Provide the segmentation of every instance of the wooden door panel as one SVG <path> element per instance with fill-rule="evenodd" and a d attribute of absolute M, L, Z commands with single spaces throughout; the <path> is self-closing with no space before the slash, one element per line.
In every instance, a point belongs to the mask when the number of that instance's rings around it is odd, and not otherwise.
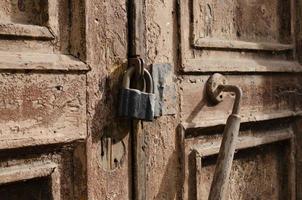
<path fill-rule="evenodd" d="M 242 108 L 241 110 L 242 122 L 251 122 L 299 115 L 302 111 L 301 95 L 300 94 L 302 90 L 300 82 L 302 78 L 301 75 L 295 74 L 285 76 L 281 74 L 269 75 L 270 74 L 260 75 L 249 75 L 227 75 L 228 83 L 233 85 L 237 85 L 241 87 L 243 91 Z M 231 95 L 227 94 L 224 101 L 218 105 L 214 105 L 207 99 L 205 91 L 206 82 L 210 76 L 186 76 L 181 84 L 182 90 L 182 117 L 183 125 L 187 128 L 214 126 L 212 125 L 224 124 L 227 117 L 231 112 L 234 99 Z"/>
<path fill-rule="evenodd" d="M 57 74 L 50 75 L 34 74 L 0 74 L 1 85 L 0 94 L 0 125 L 1 129 L 0 140 L 0 149 L 6 149 L 29 146 L 42 145 L 40 144 L 66 143 L 85 138 L 86 125 L 85 112 L 85 106 L 86 102 L 85 93 L 85 76 Z"/>
<path fill-rule="evenodd" d="M 222 1 L 194 0 L 179 1 L 180 23 L 180 72 L 184 75 L 180 84 L 182 137 L 183 178 L 184 199 L 207 199 L 211 184 L 214 171 L 216 158 L 221 142 L 221 135 L 226 120 L 232 109 L 234 97 L 228 93 L 220 104 L 214 105 L 205 94 L 206 82 L 214 72 L 225 74 L 229 84 L 239 86 L 243 92 L 242 104 L 240 114 L 242 118 L 240 132 L 240 136 L 236 145 L 236 152 L 231 175 L 229 190 L 229 199 L 296 199 L 295 158 L 295 134 L 300 134 L 291 127 L 302 113 L 301 78 L 300 72 L 302 68 L 297 58 L 296 49 L 296 0 L 241 1 L 233 0 Z"/>
<path fill-rule="evenodd" d="M 270 47 L 276 46 L 288 45 L 287 49 L 292 46 L 291 29 L 291 13 L 289 12 L 291 4 L 290 0 L 258 0 L 254 1 L 240 0 L 215 1 L 207 0 L 193 0 L 192 6 L 193 22 L 192 26 L 193 42 L 194 47 L 222 48 L 245 49 L 253 49 L 252 44 L 258 44 L 258 49 L 265 49 L 269 50 Z"/>
<path fill-rule="evenodd" d="M 289 199 L 290 195 L 289 191 L 293 186 L 289 184 L 289 180 L 287 180 L 290 165 L 284 164 L 289 162 L 287 154 L 287 150 L 288 146 L 287 143 L 279 143 L 277 144 L 272 144 L 250 149 L 240 150 L 236 153 L 234 158 L 230 180 L 228 195 L 227 199 L 234 200 L 259 199 L 269 199 L 273 200 L 284 199 Z M 214 172 L 216 159 L 210 158 L 206 158 L 201 161 L 201 168 L 198 169 L 196 179 L 198 188 L 197 189 L 197 199 L 204 200 L 208 199 L 208 193 Z M 200 159 L 196 160 L 200 162 Z"/>
<path fill-rule="evenodd" d="M 287 1 L 272 0 L 268 1 L 239 1 L 235 0 L 223 1 L 185 0 L 180 2 L 180 13 L 181 69 L 185 72 L 203 72 L 224 71 L 233 72 L 256 71 L 266 72 L 270 71 L 274 72 L 291 71 L 301 71 L 301 66 L 297 64 L 294 56 L 295 46 L 295 21 L 296 17 L 295 12 L 295 0 Z"/>
<path fill-rule="evenodd" d="M 64 150 L 48 148 L 45 147 L 41 148 L 34 148 L 7 150 L 0 152 L 0 199 L 13 199 L 19 196 L 19 198 L 23 197 L 27 198 L 31 197 L 31 199 L 43 199 L 38 194 L 42 195 L 46 193 L 48 198 L 55 200 L 76 199 L 79 191 L 73 191 L 73 187 L 74 181 L 78 178 L 73 176 L 73 153 L 72 146 L 68 146 L 69 150 Z M 12 194 L 6 194 L 10 191 L 16 191 Z M 40 183 L 40 190 L 35 184 Z M 24 193 L 27 188 L 28 192 Z M 24 182 L 23 185 L 19 183 Z"/>
<path fill-rule="evenodd" d="M 90 69 L 83 61 L 85 57 L 85 28 L 84 1 L 80 0 L 71 1 L 65 0 L 6 0 L 0 2 L 0 110 L 0 199 L 13 199 L 17 197 L 27 199 L 47 199 L 62 200 L 84 198 L 85 160 L 84 156 L 85 150 L 83 143 L 87 136 L 86 113 L 86 72 Z M 8 197 L 4 191 L 16 192 Z M 42 190 L 36 187 L 40 183 Z"/>
<path fill-rule="evenodd" d="M 236 144 L 236 151 L 230 179 L 229 192 L 229 199 L 266 199 L 269 195 L 271 199 L 295 198 L 295 157 L 294 132 L 292 128 L 291 118 L 281 120 L 275 120 L 246 124 L 242 124 L 239 138 Z M 216 160 L 219 150 L 221 142 L 221 132 L 223 127 L 213 129 L 191 129 L 183 130 L 182 134 L 185 139 L 182 147 L 183 151 L 184 199 L 197 199 L 199 200 L 208 198 L 209 191 L 211 184 Z"/>

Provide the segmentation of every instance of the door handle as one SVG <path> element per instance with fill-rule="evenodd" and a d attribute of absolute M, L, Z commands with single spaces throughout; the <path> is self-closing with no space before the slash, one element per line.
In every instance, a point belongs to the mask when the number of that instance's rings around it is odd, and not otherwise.
<path fill-rule="evenodd" d="M 213 179 L 211 186 L 209 197 L 208 200 L 221 200 L 226 199 L 226 193 L 228 186 L 230 173 L 234 155 L 236 143 L 238 137 L 241 119 L 239 114 L 240 110 L 241 99 L 243 94 L 241 88 L 235 85 L 228 85 L 225 77 L 220 74 L 213 74 L 208 81 L 206 87 L 207 94 L 214 103 L 218 103 L 222 101 L 226 92 L 230 92 L 235 94 L 235 98 L 232 112 L 228 118 L 224 129 L 222 141 L 218 156 Z"/>

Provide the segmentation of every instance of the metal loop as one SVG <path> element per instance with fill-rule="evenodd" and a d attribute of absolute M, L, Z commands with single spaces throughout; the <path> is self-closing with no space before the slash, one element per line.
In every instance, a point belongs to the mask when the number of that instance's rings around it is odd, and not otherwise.
<path fill-rule="evenodd" d="M 152 76 L 151 75 L 147 69 L 144 69 L 144 79 L 146 83 L 146 92 L 150 93 L 154 93 L 153 80 Z"/>
<path fill-rule="evenodd" d="M 130 87 L 130 80 L 135 71 L 135 67 L 131 67 L 127 69 L 124 74 L 123 79 L 122 85 L 125 89 L 129 89 Z"/>
<path fill-rule="evenodd" d="M 151 75 L 148 70 L 144 68 L 144 74 L 143 78 L 144 82 L 144 87 L 143 91 L 145 91 L 149 93 L 154 93 L 153 80 Z M 126 89 L 130 89 L 130 84 L 131 78 L 134 74 L 136 69 L 134 68 L 136 67 L 132 67 L 127 70 L 126 71 L 123 77 L 123 83 L 122 83 L 124 88 Z"/>
<path fill-rule="evenodd" d="M 144 77 L 145 67 L 144 68 L 145 64 L 145 63 L 143 59 L 141 58 L 138 59 L 140 60 L 139 71 L 138 69 L 140 78 Z"/>
<path fill-rule="evenodd" d="M 140 80 L 143 79 L 144 75 L 144 60 L 140 58 L 129 58 L 129 61 L 128 62 L 129 68 L 134 67 L 135 69 L 135 78 L 136 80 Z"/>

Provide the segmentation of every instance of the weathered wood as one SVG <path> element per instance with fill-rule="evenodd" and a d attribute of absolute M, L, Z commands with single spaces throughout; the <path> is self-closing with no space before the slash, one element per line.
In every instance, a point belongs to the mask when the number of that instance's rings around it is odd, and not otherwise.
<path fill-rule="evenodd" d="M 289 76 L 284 76 L 280 74 L 276 75 L 242 75 L 244 76 L 230 75 L 226 76 L 230 84 L 240 86 L 245 94 L 242 100 L 242 110 L 241 114 L 242 122 L 252 122 L 266 120 L 276 118 L 281 118 L 289 116 L 296 116 L 301 114 L 302 108 L 302 104 L 300 92 L 302 89 L 299 83 L 301 79 L 301 75 L 297 74 L 298 75 L 293 74 Z M 182 122 L 186 128 L 213 126 L 224 124 L 226 119 L 230 113 L 233 101 L 233 97 L 227 94 L 224 101 L 217 105 L 213 106 L 208 100 L 205 94 L 205 84 L 209 76 L 186 76 L 181 83 L 182 91 Z"/>
<path fill-rule="evenodd" d="M 89 67 L 85 63 L 74 57 L 69 55 L 55 54 L 38 53 L 16 52 L 6 52 L 0 51 L 0 70 L 22 70 L 45 71 L 82 71 L 84 72 L 89 70 Z"/>
<path fill-rule="evenodd" d="M 86 137 L 86 136 L 79 133 L 75 130 L 74 129 L 74 134 L 69 136 L 70 135 L 62 134 L 63 133 L 54 134 L 50 131 L 49 130 L 48 135 L 43 136 L 38 134 L 38 130 L 36 133 L 32 132 L 30 136 L 24 137 L 18 137 L 18 136 L 6 138 L 0 138 L 0 149 L 13 149 L 25 147 L 31 147 L 45 145 L 59 145 L 68 144 L 76 142 L 81 142 L 85 141 Z"/>
<path fill-rule="evenodd" d="M 0 156 L 1 157 L 0 164 L 0 185 L 4 187 L 8 184 L 12 184 L 13 185 L 17 182 L 27 181 L 31 181 L 35 182 L 35 180 L 40 179 L 44 180 L 46 185 L 40 186 L 47 188 L 53 199 L 63 200 L 67 199 L 74 200 L 73 184 L 75 184 L 75 180 L 73 176 L 73 169 L 78 166 L 73 165 L 72 156 L 72 150 L 65 147 L 66 148 L 59 150 L 59 148 L 53 150 L 50 148 L 37 149 L 33 154 L 29 154 L 30 149 L 26 150 L 17 150 L 2 152 Z M 33 195 L 29 189 L 29 196 Z M 1 191 L 1 197 L 3 197 L 3 191 Z"/>
<path fill-rule="evenodd" d="M 191 1 L 185 0 L 179 2 L 180 16 L 180 38 L 181 66 L 183 71 L 188 72 L 217 72 L 221 71 L 236 72 L 288 72 L 301 71 L 301 67 L 294 63 L 296 56 L 292 57 L 296 43 L 293 41 L 294 33 L 292 29 L 294 23 L 295 9 L 294 1 L 284 1 L 280 2 L 275 0 L 265 1 L 260 0 L 253 4 L 235 0 L 227 3 L 222 3 L 217 1 L 197 0 Z M 239 59 L 247 59 L 249 62 L 233 62 Z M 287 67 L 280 67 L 289 61 L 294 61 Z M 266 23 L 270 24 L 268 27 L 263 21 L 264 17 Z M 266 65 L 261 61 L 266 59 Z M 279 51 L 278 55 L 274 54 L 275 51 Z M 271 13 L 268 18 L 266 13 Z M 283 22 L 280 25 L 277 21 Z M 277 63 L 276 68 L 274 63 Z M 231 65 L 235 63 L 235 66 Z M 232 60 L 227 59 L 232 58 Z"/>
<path fill-rule="evenodd" d="M 196 179 L 196 199 L 199 200 L 202 198 L 202 197 L 199 191 L 200 191 L 200 188 L 203 187 L 202 182 L 200 180 L 202 179 L 198 178 L 201 176 L 202 170 L 202 157 L 198 155 L 198 152 L 195 152 L 196 156 L 195 154 L 196 170 L 196 175 L 195 173 Z"/>
<path fill-rule="evenodd" d="M 128 121 L 117 119 L 116 112 L 118 93 L 121 85 L 119 81 L 126 67 L 128 45 L 127 12 L 127 1 L 122 0 L 110 1 L 89 0 L 84 2 L 85 8 L 85 19 L 86 25 L 85 34 L 87 62 L 92 69 L 87 75 L 87 129 L 88 135 L 85 155 L 87 156 L 87 184 L 88 195 L 87 199 L 135 199 L 132 192 L 133 186 L 133 177 L 132 170 L 133 164 L 131 161 L 132 155 Z M 125 147 L 125 153 L 122 160 L 117 160 L 118 167 L 113 170 L 109 170 L 100 163 L 102 156 L 101 146 L 102 144 L 102 136 L 106 135 L 114 137 L 116 143 L 122 143 Z M 116 149 L 108 149 L 108 151 L 116 151 Z"/>
<path fill-rule="evenodd" d="M 295 2 L 296 8 L 294 9 L 295 13 L 295 19 L 296 17 L 295 23 L 291 24 L 295 27 L 292 28 L 292 30 L 295 30 L 295 40 L 296 50 L 295 48 L 296 55 L 295 55 L 297 59 L 301 64 L 302 60 L 302 12 L 301 10 L 302 2 L 293 0 Z"/>
<path fill-rule="evenodd" d="M 45 177 L 50 176 L 57 167 L 58 166 L 54 163 L 45 164 L 41 163 L 33 163 L 29 165 L 22 165 L 4 168 L 0 168 L 0 185 L 3 184 L 19 181 L 24 181 L 29 179 Z"/>
<path fill-rule="evenodd" d="M 288 194 L 289 192 L 288 199 L 291 200 L 295 200 L 297 199 L 296 186 L 296 157 L 295 159 L 296 152 L 296 144 L 295 137 L 294 137 L 289 140 L 288 157 Z"/>
<path fill-rule="evenodd" d="M 284 112 L 268 113 L 270 114 L 264 113 L 252 114 L 248 117 L 242 119 L 241 122 L 242 123 L 256 122 L 267 121 L 275 119 L 289 118 L 292 117 L 298 117 L 302 115 L 302 111 L 294 112 L 296 111 L 282 111 Z M 225 123 L 226 123 L 224 119 L 216 119 L 218 120 L 206 121 L 206 120 L 202 122 L 198 123 L 189 123 L 183 122 L 182 124 L 185 129 L 200 128 L 215 127 L 213 126 L 225 125 Z"/>
<path fill-rule="evenodd" d="M 86 92 L 82 89 L 86 84 L 86 78 L 84 74 L 71 74 L 67 75 L 61 74 L 34 74 L 30 73 L 26 75 L 19 73 L 12 73 L 4 74 L 3 72 L 0 76 L 1 81 L 0 94 L 0 149 L 21 147 L 52 143 L 52 144 L 67 143 L 78 140 L 83 140 L 86 136 Z"/>
<path fill-rule="evenodd" d="M 282 143 L 273 143 L 247 149 L 242 151 L 238 151 L 237 155 L 234 161 L 230 178 L 231 183 L 228 188 L 227 199 L 249 199 L 256 198 L 261 199 L 263 196 L 266 199 L 290 199 L 291 192 L 288 189 L 295 186 L 287 182 L 289 166 L 288 165 L 289 159 L 286 155 L 289 148 L 287 140 Z M 213 172 L 215 167 L 214 163 L 208 163 L 212 158 L 203 157 L 202 162 L 203 166 L 199 173 L 201 175 L 195 179 L 202 183 L 202 187 L 199 187 L 195 197 L 195 192 L 192 199 L 204 200 L 208 199 L 208 195 Z M 280 184 L 285 184 L 285 187 L 280 187 Z M 195 174 L 192 170 L 189 174 Z M 280 162 L 276 162 L 276 160 L 280 159 Z M 251 192 L 256 191 L 258 192 Z"/>
<path fill-rule="evenodd" d="M 291 38 L 293 46 L 293 57 L 296 61 L 297 59 L 297 47 L 296 30 L 297 21 L 296 11 L 297 13 L 296 9 L 298 8 L 299 9 L 297 6 L 296 0 L 290 0 L 290 5 L 291 3 L 290 7 L 291 13 L 290 24 Z"/>
<path fill-rule="evenodd" d="M 186 166 L 188 161 L 187 158 L 189 157 L 185 154 L 187 153 L 186 151 L 185 134 L 185 129 L 183 126 L 179 125 L 177 129 L 177 133 L 179 137 L 179 142 L 180 154 L 179 159 L 180 157 L 181 176 L 180 174 L 181 183 L 180 181 L 181 186 L 181 190 L 184 191 L 185 191 L 188 185 L 187 184 L 188 174 L 189 176 L 187 168 L 189 166 Z M 181 199 L 182 200 L 186 199 L 185 198 L 185 194 L 186 193 L 182 192 Z M 195 153 L 197 153 L 196 151 Z"/>
<path fill-rule="evenodd" d="M 48 12 L 48 8 L 52 3 L 56 1 L 56 0 L 49 1 L 39 0 L 34 1 L 36 2 L 30 1 L 21 1 L 11 0 L 9 1 L 1 1 L 0 4 L 0 14 L 1 22 L 12 22 L 22 24 L 42 25 L 47 22 L 47 17 L 45 17 L 45 14 L 52 14 Z"/>
<path fill-rule="evenodd" d="M 203 39 L 198 39 L 194 42 L 194 46 L 196 47 L 203 48 L 212 48 L 233 49 L 238 49 L 255 50 L 259 50 L 278 51 L 290 50 L 294 49 L 294 44 L 287 44 L 268 42 L 252 42 L 233 40 L 228 40 L 212 39 L 214 38 L 209 39 L 201 38 Z"/>
<path fill-rule="evenodd" d="M 265 125 L 270 119 L 285 118 L 292 120 L 296 116 L 301 115 L 300 86 L 301 77 L 293 73 L 302 71 L 300 64 L 294 61 L 291 49 L 274 53 L 272 47 L 280 49 L 275 43 L 290 44 L 287 24 L 283 27 L 293 13 L 283 8 L 288 1 L 278 0 L 235 1 L 195 0 L 198 6 L 193 6 L 196 12 L 192 14 L 191 0 L 172 1 L 157 1 L 147 0 L 139 23 L 146 23 L 146 27 L 140 30 L 140 37 L 145 37 L 140 45 L 133 45 L 147 51 L 146 60 L 147 64 L 169 62 L 176 68 L 181 67 L 185 73 L 178 76 L 176 80 L 180 94 L 174 105 L 179 114 L 164 116 L 149 124 L 144 124 L 145 140 L 139 140 L 137 147 L 146 147 L 144 154 L 138 155 L 140 162 L 136 167 L 140 170 L 140 177 L 146 179 L 141 188 L 146 188 L 145 199 L 181 199 L 181 175 L 186 181 L 192 175 L 187 169 L 187 163 L 180 164 L 179 155 L 183 150 L 185 159 L 195 146 L 194 142 L 207 143 L 217 136 L 208 135 L 201 139 L 197 136 L 191 140 L 182 135 L 180 142 L 186 147 L 178 147 L 179 138 L 175 136 L 175 130 L 181 118 L 186 130 L 195 128 L 214 126 L 224 124 L 232 97 L 223 106 L 206 105 L 205 109 L 199 110 L 198 104 L 203 90 L 199 80 L 207 80 L 205 74 L 221 71 L 239 76 L 232 76 L 233 83 L 239 82 L 248 92 L 245 107 L 244 122 L 256 127 L 259 121 Z M 19 99 L 7 92 L 31 87 L 29 83 L 43 86 L 37 91 L 52 90 L 57 83 L 49 80 L 61 79 L 60 72 L 65 80 L 63 89 L 68 83 L 71 74 L 83 77 L 87 67 L 78 62 L 78 58 L 87 62 L 92 69 L 81 83 L 70 89 L 76 92 L 71 95 L 82 100 L 80 115 L 86 117 L 74 123 L 69 123 L 72 119 L 65 115 L 64 99 L 68 98 L 67 103 L 69 108 L 69 96 L 62 96 L 63 104 L 46 104 L 47 109 L 38 111 L 31 108 L 31 101 L 26 101 L 30 106 L 21 106 L 33 111 L 34 115 L 42 113 L 51 116 L 48 124 L 44 126 L 35 122 L 40 120 L 39 115 L 36 119 L 29 115 L 30 120 L 23 123 L 32 125 L 25 134 L 19 134 L 18 127 L 20 120 L 0 120 L 1 128 L 5 133 L 0 142 L 3 148 L 10 148 L 9 152 L 16 151 L 11 149 L 27 146 L 45 145 L 42 149 L 80 140 L 86 140 L 87 147 L 77 153 L 87 158 L 74 165 L 67 157 L 65 162 L 55 157 L 51 151 L 42 157 L 53 157 L 63 163 L 58 169 L 55 180 L 51 182 L 53 190 L 59 192 L 52 197 L 57 200 L 78 199 L 72 197 L 73 184 L 78 186 L 71 172 L 80 165 L 87 165 L 88 180 L 80 179 L 87 186 L 88 197 L 82 195 L 80 199 L 134 199 L 132 173 L 131 169 L 136 164 L 129 161 L 132 154 L 127 134 L 128 130 L 126 124 L 114 117 L 118 84 L 118 78 L 124 69 L 127 53 L 127 13 L 136 13 L 126 8 L 127 1 L 69 0 L 48 0 L 48 10 L 33 12 L 31 8 L 19 12 L 18 3 L 32 4 L 45 1 L 8 0 L 0 3 L 0 18 L 9 24 L 11 19 L 28 26 L 47 26 L 54 36 L 52 40 L 28 36 L 22 36 L 15 40 L 15 36 L 1 35 L 0 47 L 2 51 L 10 51 L 31 52 L 33 57 L 20 61 L 17 55 L 10 57 L 9 52 L 2 58 L 0 82 L 16 70 L 20 76 L 2 84 L 2 88 L 14 82 L 20 83 L 1 91 L 4 95 L 0 100 L 0 111 L 4 107 L 11 108 L 17 105 L 6 100 Z M 254 156 L 255 148 L 248 152 L 245 158 L 237 162 L 233 185 L 239 189 L 229 199 L 250 199 L 252 193 L 258 199 L 285 199 L 282 193 L 290 186 L 281 187 L 278 177 L 279 170 L 287 164 L 285 156 L 281 156 L 285 146 Z M 105 133 L 120 136 L 116 143 L 124 143 L 126 151 L 123 161 L 118 160 L 118 167 L 110 170 L 103 166 L 100 148 L 101 138 Z M 200 30 L 207 27 L 201 25 L 210 22 L 209 26 L 214 27 L 212 19 L 221 24 L 216 30 L 209 34 L 207 39 L 217 35 L 227 44 L 224 49 L 194 47 L 194 38 L 204 38 Z M 195 180 L 203 189 L 197 193 L 198 198 L 203 198 L 207 192 L 212 171 L 200 162 L 198 168 L 205 167 L 208 173 L 200 179 Z M 248 140 L 252 140 L 275 131 L 277 138 L 278 132 L 272 124 L 258 135 L 250 135 Z M 236 41 L 246 34 L 252 38 L 243 38 L 244 45 L 240 46 L 241 50 L 235 49 L 226 41 Z M 23 156 L 18 154 L 6 154 L 0 161 L 7 160 L 1 167 L 16 161 L 14 156 Z M 38 95 L 34 104 L 41 99 L 50 99 L 57 94 L 55 89 L 49 94 Z M 265 51 L 256 51 L 258 42 L 274 43 L 265 47 Z M 243 4 L 250 4 L 244 10 L 243 14 L 251 14 L 249 19 L 239 17 Z M 208 5 L 214 17 L 210 19 L 202 16 Z M 187 184 L 191 184 L 190 190 L 198 186 L 185 182 L 183 197 L 187 200 Z M 22 95 L 32 100 L 33 90 L 29 89 Z M 37 76 L 43 74 L 38 80 L 25 69 L 33 70 Z M 238 18 L 228 18 L 236 9 Z M 235 26 L 241 18 L 246 26 Z M 71 54 L 75 57 L 62 58 L 61 54 Z M 49 16 L 49 20 L 40 21 L 42 15 Z M 30 154 L 37 154 L 36 148 L 30 148 Z M 293 174 L 281 178 L 294 180 Z M 226 10 L 219 12 L 213 3 Z M 24 113 L 21 108 L 10 113 Z M 194 116 L 198 112 L 194 120 L 187 120 L 189 116 Z M 52 106 L 60 109 L 50 113 Z M 140 50 L 131 50 L 136 56 Z M 252 30 L 242 34 L 242 30 Z M 23 162 L 33 162 L 29 158 Z M 62 151 L 70 149 L 63 146 Z M 177 8 L 181 8 L 181 13 L 177 12 Z M 292 18 L 291 26 L 296 21 Z M 243 185 L 237 182 L 242 179 Z M 292 186 L 291 194 L 295 193 Z M 281 9 L 276 11 L 276 5 Z M 176 27 L 180 21 L 181 27 Z M 299 13 L 300 6 L 296 6 Z M 179 63 L 179 56 L 183 59 Z M 295 9 L 292 3 L 291 10 Z M 197 156 L 196 160 L 203 159 Z M 261 21 L 256 20 L 257 15 Z"/>
<path fill-rule="evenodd" d="M 251 136 L 247 135 L 248 136 L 240 136 L 237 140 L 235 149 L 236 151 L 255 147 L 269 144 L 282 141 L 290 141 L 290 145 L 288 149 L 289 151 L 289 164 L 288 168 L 289 174 L 288 179 L 288 185 L 289 195 L 291 199 L 295 199 L 295 167 L 294 148 L 293 144 L 294 140 L 294 136 L 292 130 L 286 131 L 275 131 L 271 133 L 260 134 Z M 202 194 L 202 189 L 203 185 L 200 178 L 202 171 L 202 159 L 210 156 L 218 154 L 221 145 L 221 141 L 215 141 L 213 142 L 206 142 L 196 146 L 193 150 L 195 152 L 196 166 L 196 195 L 197 195 L 196 199 L 201 200 L 203 195 Z"/>
<path fill-rule="evenodd" d="M 274 60 L 264 59 L 237 58 L 236 59 L 228 57 L 222 57 L 219 59 L 209 58 L 199 59 L 188 59 L 183 66 L 183 71 L 187 73 L 192 72 L 201 72 L 199 73 L 205 72 L 209 73 L 210 72 L 231 72 L 235 73 L 254 72 L 286 72 L 291 73 L 298 72 L 302 72 L 302 68 L 301 64 L 295 61 Z"/>
<path fill-rule="evenodd" d="M 90 69 L 84 61 L 86 33 L 86 28 L 82 25 L 86 21 L 84 0 L 72 1 L 66 0 L 38 0 L 34 1 L 16 0 L 9 0 L 0 2 L 0 98 L 0 180 L 1 189 L 0 199 L 14 198 L 45 199 L 38 191 L 47 190 L 49 198 L 59 200 L 87 199 L 86 188 L 82 186 L 86 184 L 86 160 L 74 156 L 73 151 L 81 142 L 82 147 L 87 137 L 87 104 L 86 100 L 87 84 L 86 72 Z M 86 157 L 86 148 L 77 149 L 77 154 Z M 10 194 L 7 198 L 4 189 L 16 190 L 16 194 Z M 76 186 L 83 187 L 76 192 Z M 15 188 L 20 186 L 19 190 Z"/>
<path fill-rule="evenodd" d="M 300 116 L 293 125 L 294 132 L 295 136 L 295 142 L 294 151 L 292 150 L 294 153 L 295 151 L 295 161 L 296 167 L 295 165 L 296 170 L 295 173 L 296 173 L 296 177 L 295 181 L 296 185 L 296 199 L 301 199 L 302 197 L 302 179 L 300 178 L 302 174 L 302 133 L 302 119 Z M 294 167 L 292 164 L 291 167 Z M 292 170 L 291 172 L 293 172 Z M 291 178 L 293 178 L 292 176 Z M 293 168 L 292 169 L 293 171 Z"/>
<path fill-rule="evenodd" d="M 196 40 L 199 38 L 214 38 L 222 40 L 235 40 L 256 42 L 275 41 L 286 43 L 292 39 L 289 37 L 291 33 L 290 26 L 291 20 L 290 0 L 283 1 L 273 0 L 258 0 L 254 3 L 244 2 L 245 1 L 232 0 L 226 3 L 215 0 L 210 1 L 206 0 L 193 0 L 193 4 L 191 10 L 195 8 L 195 12 L 191 11 L 193 14 L 193 21 L 192 25 L 194 28 L 193 36 Z M 268 18 L 266 15 L 270 13 Z M 278 22 L 282 20 L 282 24 Z M 266 25 L 270 23 L 270 27 Z M 263 21 L 264 17 L 266 21 Z M 227 23 L 231 21 L 233 23 Z M 186 3 L 190 1 L 185 1 Z"/>
<path fill-rule="evenodd" d="M 183 180 L 183 199 L 197 199 L 199 200 L 208 198 L 207 196 L 210 189 L 210 181 L 209 177 L 203 177 L 205 172 L 212 174 L 215 168 L 211 167 L 211 172 L 207 171 L 208 164 L 201 166 L 203 170 L 199 172 L 191 171 L 199 167 L 192 168 L 192 161 L 190 157 L 193 151 L 195 156 L 199 157 L 203 162 L 199 164 L 204 164 L 204 159 L 206 160 L 219 153 L 221 142 L 221 135 L 217 136 L 217 131 L 213 130 L 212 134 L 207 133 L 205 136 L 202 129 L 200 131 L 196 130 L 199 134 L 192 138 L 184 139 L 182 147 L 182 158 L 184 179 Z M 260 123 L 253 123 L 253 126 L 249 129 L 245 130 L 241 130 L 236 145 L 236 152 L 245 149 L 250 149 L 253 153 L 253 148 L 263 146 L 272 146 L 272 144 L 284 141 L 291 141 L 294 137 L 293 132 L 288 121 L 284 124 L 272 127 L 270 126 L 261 127 L 265 124 L 269 124 L 269 122 L 262 122 Z M 202 177 L 197 177 L 195 182 L 192 179 L 192 174 L 199 174 L 202 173 Z M 246 166 L 239 166 L 236 162 L 235 170 L 241 169 L 244 170 Z M 198 190 L 192 190 L 192 187 L 198 187 L 194 184 L 202 183 Z M 237 195 L 246 196 L 243 194 L 234 194 L 232 199 L 236 199 Z M 286 144 L 284 147 L 284 153 L 289 148 Z M 187 130 L 183 130 L 183 135 L 187 134 Z M 239 185 L 237 186 L 229 186 L 236 188 L 242 187 Z M 287 165 L 284 163 L 279 163 L 284 167 Z M 211 165 L 215 166 L 214 160 Z M 284 157 L 284 159 L 290 159 L 288 156 L 288 158 Z M 249 168 L 245 169 L 249 171 Z M 237 177 L 240 174 L 236 174 Z M 243 163 L 248 164 L 243 161 Z"/>
<path fill-rule="evenodd" d="M 0 24 L 0 37 L 3 36 L 25 37 L 28 37 L 38 39 L 45 39 L 50 40 L 54 39 L 54 37 L 47 27 L 34 25 L 28 25 L 8 23 L 7 24 L 1 23 Z"/>
<path fill-rule="evenodd" d="M 236 143 L 236 150 L 240 150 L 259 146 L 272 143 L 291 139 L 294 136 L 291 130 L 282 130 L 280 131 L 274 131 L 270 133 L 267 133 L 250 136 L 249 135 L 245 136 L 239 136 L 239 137 Z M 219 151 L 221 144 L 221 139 L 220 141 L 216 141 L 206 142 L 195 146 L 194 149 L 198 154 L 199 156 L 204 157 L 215 155 L 219 153 Z"/>

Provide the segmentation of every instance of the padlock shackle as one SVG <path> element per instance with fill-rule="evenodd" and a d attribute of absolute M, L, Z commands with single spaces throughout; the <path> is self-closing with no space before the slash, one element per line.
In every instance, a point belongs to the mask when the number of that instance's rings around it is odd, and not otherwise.
<path fill-rule="evenodd" d="M 144 69 L 144 79 L 145 79 L 147 84 L 147 88 L 148 88 L 146 92 L 150 93 L 154 93 L 153 80 L 152 76 L 151 75 L 147 69 Z M 148 87 L 149 85 L 149 89 Z"/>
<path fill-rule="evenodd" d="M 131 67 L 127 69 L 124 74 L 123 79 L 122 85 L 125 89 L 129 89 L 130 87 L 130 80 L 133 74 L 134 74 L 135 68 L 133 67 Z"/>
<path fill-rule="evenodd" d="M 130 89 L 130 84 L 131 78 L 134 74 L 135 70 L 135 67 L 129 67 L 131 68 L 127 69 L 123 77 L 123 82 L 122 84 L 125 89 Z M 144 69 L 144 80 L 146 81 L 148 88 L 146 92 L 150 93 L 154 93 L 153 82 L 153 80 L 151 75 L 147 69 Z"/>

